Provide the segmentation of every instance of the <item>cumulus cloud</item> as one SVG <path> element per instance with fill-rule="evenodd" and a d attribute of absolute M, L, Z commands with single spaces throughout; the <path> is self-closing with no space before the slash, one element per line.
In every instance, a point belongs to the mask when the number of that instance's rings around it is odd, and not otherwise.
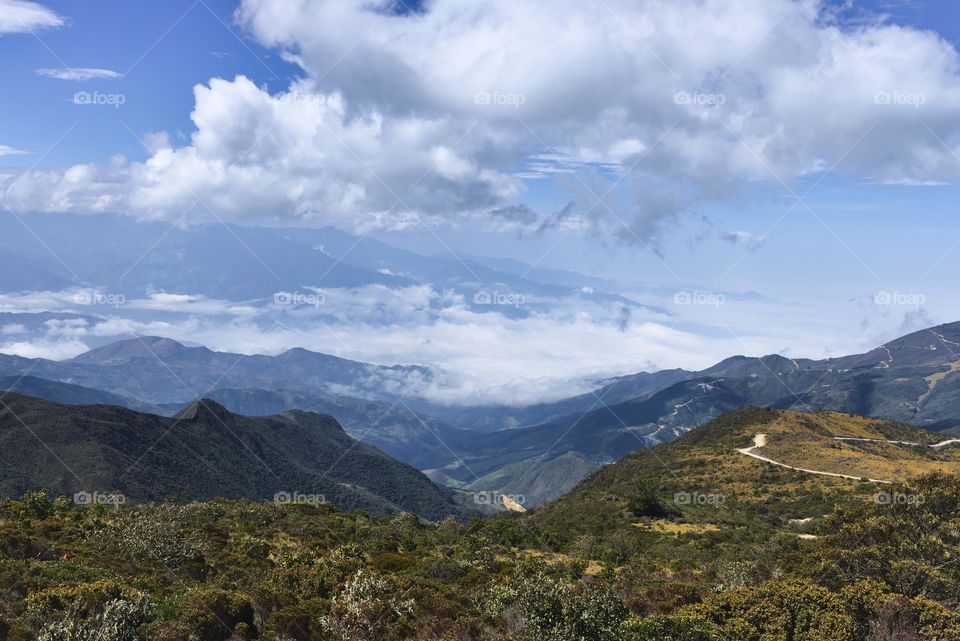
<path fill-rule="evenodd" d="M 31 33 L 42 29 L 59 27 L 64 24 L 64 19 L 53 11 L 43 5 L 25 0 L 0 0 L 0 35 L 15 33 Z"/>
<path fill-rule="evenodd" d="M 373 218 L 386 213 L 438 216 L 495 204 L 518 193 L 517 181 L 458 152 L 454 141 L 469 138 L 471 147 L 496 146 L 497 133 L 484 125 L 469 127 L 449 117 L 388 119 L 377 113 L 350 117 L 342 96 L 306 92 L 301 82 L 284 94 L 270 95 L 242 75 L 231 81 L 216 79 L 195 88 L 196 106 L 191 116 L 197 128 L 188 147 L 171 148 L 165 138 L 151 136 L 154 153 L 145 163 L 128 163 L 119 158 L 108 166 L 78 165 L 65 171 L 33 171 L 6 185 L 6 202 L 13 207 L 61 211 L 83 210 L 132 212 L 146 218 L 164 218 L 188 210 L 194 220 L 210 215 L 207 206 L 220 217 L 235 220 L 328 223 L 332 220 L 360 222 L 353 217 L 367 213 Z M 46 196 L 38 204 L 36 197 L 45 192 Z"/>
<path fill-rule="evenodd" d="M 83 81 L 97 79 L 115 79 L 122 78 L 123 74 L 112 70 L 99 68 L 65 68 L 54 69 L 46 68 L 37 70 L 37 74 L 47 77 L 64 80 L 79 81 Z"/>
<path fill-rule="evenodd" d="M 146 218 L 203 218 L 213 212 L 225 219 L 403 228 L 423 221 L 484 220 L 494 227 L 541 228 L 552 219 L 521 204 L 527 180 L 557 180 L 571 195 L 566 222 L 592 234 L 651 244 L 666 224 L 708 202 L 730 198 L 750 179 L 791 186 L 796 178 L 832 169 L 886 183 L 927 184 L 956 178 L 960 145 L 960 60 L 953 46 L 937 35 L 872 18 L 845 24 L 818 0 L 613 0 L 588 6 L 578 0 L 435 0 L 413 15 L 397 14 L 385 0 L 243 0 L 236 17 L 258 41 L 303 67 L 303 76 L 283 92 L 271 94 L 244 77 L 215 79 L 195 88 L 194 133 L 188 145 L 154 147 L 147 161 L 30 172 L 5 186 L 5 201 L 16 209 L 118 211 Z"/>

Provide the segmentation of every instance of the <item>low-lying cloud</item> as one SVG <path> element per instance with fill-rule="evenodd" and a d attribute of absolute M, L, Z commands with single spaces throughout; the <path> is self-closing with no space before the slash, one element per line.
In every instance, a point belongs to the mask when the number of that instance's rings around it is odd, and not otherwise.
<path fill-rule="evenodd" d="M 869 328 L 855 331 L 862 309 L 857 305 L 845 316 L 842 309 L 830 308 L 834 324 L 823 323 L 824 310 L 816 304 L 793 305 L 788 315 L 783 304 L 763 301 L 743 302 L 713 294 L 686 291 L 667 304 L 672 317 L 633 307 L 627 315 L 621 302 L 598 302 L 577 296 L 538 302 L 535 311 L 517 318 L 496 307 L 473 308 L 461 295 L 423 285 L 396 289 L 375 285 L 360 288 L 317 290 L 318 298 L 284 298 L 259 306 L 186 294 L 159 293 L 140 299 L 109 300 L 106 293 L 83 290 L 0 295 L 0 312 L 14 313 L 0 328 L 0 353 L 60 359 L 76 356 L 93 346 L 136 336 L 159 335 L 217 350 L 249 354 L 278 354 L 295 347 L 381 365 L 414 364 L 430 367 L 437 376 L 402 378 L 393 382 L 394 391 L 448 404 L 504 403 L 523 404 L 557 399 L 592 389 L 598 379 L 667 367 L 704 368 L 736 353 L 755 355 L 780 352 L 789 344 L 788 356 L 822 357 L 876 347 L 871 341 L 879 329 L 894 331 L 900 327 L 900 317 L 875 317 Z M 31 330 L 16 313 L 54 311 L 62 315 Z"/>

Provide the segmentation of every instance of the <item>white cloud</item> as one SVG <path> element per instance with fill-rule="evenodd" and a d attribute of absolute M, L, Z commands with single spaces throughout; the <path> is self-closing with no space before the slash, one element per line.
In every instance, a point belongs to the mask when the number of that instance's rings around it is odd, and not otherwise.
<path fill-rule="evenodd" d="M 95 79 L 115 79 L 122 78 L 123 74 L 109 69 L 93 68 L 68 68 L 64 68 L 52 69 L 48 68 L 36 70 L 38 74 L 44 76 L 57 79 L 75 81 L 83 81 Z"/>
<path fill-rule="evenodd" d="M 23 155 L 29 153 L 6 145 L 0 145 L 0 157 L 14 155 Z"/>
<path fill-rule="evenodd" d="M 436 368 L 437 377 L 395 380 L 394 390 L 446 403 L 530 403 L 557 399 L 584 391 L 601 378 L 666 367 L 704 368 L 734 354 L 762 355 L 772 353 L 814 358 L 868 351 L 880 342 L 938 318 L 956 318 L 960 307 L 951 288 L 926 293 L 930 307 L 898 308 L 887 314 L 872 298 L 851 302 L 817 291 L 808 298 L 782 303 L 731 294 L 721 297 L 691 290 L 684 300 L 667 303 L 671 317 L 635 309 L 624 324 L 619 303 L 599 303 L 576 295 L 553 301 L 526 301 L 528 315 L 514 318 L 493 307 L 482 312 L 467 305 L 462 296 L 424 286 L 391 289 L 377 285 L 351 289 L 325 289 L 318 304 L 250 306 L 188 294 L 164 293 L 115 305 L 77 305 L 76 300 L 96 300 L 89 291 L 45 292 L 0 295 L 0 311 L 78 311 L 84 318 L 47 321 L 41 329 L 14 334 L 0 333 L 0 352 L 66 359 L 86 351 L 88 345 L 140 335 L 159 335 L 221 351 L 255 354 L 278 354 L 295 347 L 381 365 L 416 364 Z M 664 294 L 638 295 L 642 303 L 664 304 Z"/>
<path fill-rule="evenodd" d="M 152 135 L 153 155 L 144 163 L 128 163 L 120 159 L 108 166 L 78 165 L 64 172 L 50 170 L 29 172 L 6 186 L 6 203 L 12 207 L 60 211 L 121 211 L 149 218 L 170 217 L 189 209 L 194 220 L 209 216 L 205 206 L 195 204 L 199 197 L 221 217 L 234 220 L 326 222 L 333 220 L 359 222 L 358 214 L 368 213 L 371 221 L 387 211 L 431 215 L 447 214 L 506 199 L 518 191 L 518 182 L 504 174 L 469 163 L 439 149 L 465 134 L 473 146 L 495 146 L 496 140 L 487 126 L 469 128 L 450 118 L 385 119 L 381 114 L 351 115 L 340 95 L 305 93 L 299 84 L 286 93 L 271 96 L 242 76 L 232 81 L 216 79 L 195 88 L 196 104 L 192 117 L 197 128 L 188 147 L 157 146 L 168 139 Z M 443 169 L 433 168 L 439 159 Z"/>
<path fill-rule="evenodd" d="M 54 27 L 61 27 L 65 21 L 53 11 L 42 5 L 24 0 L 0 0 L 0 35 L 8 33 L 32 33 L 39 30 Z"/>
<path fill-rule="evenodd" d="M 621 305 L 593 302 L 578 296 L 550 301 L 523 301 L 531 307 L 525 317 L 510 318 L 495 307 L 483 312 L 471 309 L 460 295 L 423 286 L 394 289 L 376 285 L 351 289 L 325 289 L 318 304 L 249 306 L 192 295 L 163 293 L 110 306 L 107 294 L 86 291 L 48 292 L 0 295 L 0 309 L 11 311 L 37 311 L 43 309 L 84 313 L 87 318 L 47 322 L 41 331 L 0 342 L 0 352 L 68 359 L 86 350 L 86 341 L 127 338 L 134 335 L 160 335 L 222 351 L 275 354 L 297 347 L 382 365 L 421 364 L 438 370 L 434 379 L 404 378 L 392 382 L 396 393 L 420 395 L 440 403 L 529 403 L 551 400 L 586 391 L 596 379 L 664 366 L 704 367 L 744 348 L 763 353 L 776 350 L 792 328 L 779 326 L 782 333 L 772 338 L 756 338 L 743 329 L 743 344 L 731 335 L 705 337 L 694 329 L 670 326 L 663 316 L 635 310 L 629 324 L 620 323 Z M 96 301 L 103 297 L 104 305 L 78 305 L 76 301 Z M 680 311 L 694 315 L 704 310 L 690 306 Z"/>
<path fill-rule="evenodd" d="M 31 172 L 5 186 L 6 203 L 22 210 L 117 211 L 147 218 L 208 217 L 207 206 L 228 220 L 403 227 L 425 220 L 499 221 L 494 213 L 523 199 L 524 180 L 547 176 L 564 181 L 574 202 L 567 219 L 570 226 L 631 241 L 655 239 L 664 223 L 707 202 L 730 198 L 745 182 L 762 177 L 775 186 L 831 168 L 878 182 L 928 184 L 956 179 L 960 138 L 960 60 L 955 49 L 937 34 L 874 20 L 848 24 L 837 22 L 826 3 L 810 0 L 611 0 L 593 5 L 576 0 L 434 0 L 417 16 L 388 15 L 364 0 L 244 0 L 236 16 L 255 38 L 302 66 L 305 74 L 285 92 L 271 95 L 242 76 L 230 81 L 215 78 L 195 88 L 194 133 L 188 145 L 152 144 L 148 161 Z M 597 201 L 615 179 L 623 185 Z"/>
<path fill-rule="evenodd" d="M 6 343 L 0 343 L 0 353 L 16 355 L 26 358 L 44 358 L 54 360 L 68 359 L 88 350 L 86 346 L 82 341 L 65 341 L 58 339 L 53 341 L 49 340 L 18 341 Z"/>
<path fill-rule="evenodd" d="M 763 233 L 754 232 L 743 230 L 727 230 L 720 232 L 720 238 L 726 242 L 735 245 L 743 244 L 748 246 L 751 251 L 758 248 L 769 240 L 769 236 Z"/>

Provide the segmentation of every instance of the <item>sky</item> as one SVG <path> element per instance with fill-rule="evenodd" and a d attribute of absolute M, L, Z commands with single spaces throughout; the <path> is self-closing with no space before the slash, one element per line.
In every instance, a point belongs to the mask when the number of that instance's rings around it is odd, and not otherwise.
<path fill-rule="evenodd" d="M 948 0 L 739 0 L 555 0 L 426 0 L 417 3 L 388 0 L 172 0 L 155 3 L 0 0 L 0 53 L 3 97 L 0 103 L 0 196 L 4 206 L 27 219 L 47 212 L 122 215 L 180 225 L 207 222 L 303 227 L 333 225 L 424 253 L 454 252 L 505 257 L 615 280 L 626 294 L 661 287 L 758 294 L 783 305 L 794 338 L 776 349 L 813 356 L 866 346 L 923 324 L 960 319 L 954 276 L 960 256 L 960 229 L 955 223 L 960 167 L 960 6 Z M 732 313 L 723 324 L 754 326 L 755 312 Z M 771 328 L 769 347 L 784 336 L 783 328 Z"/>

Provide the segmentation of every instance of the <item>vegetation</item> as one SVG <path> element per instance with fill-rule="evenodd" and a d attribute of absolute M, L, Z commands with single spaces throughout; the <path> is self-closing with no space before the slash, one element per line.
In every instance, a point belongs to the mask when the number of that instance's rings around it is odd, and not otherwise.
<path fill-rule="evenodd" d="M 8 392 L 0 406 L 0 496 L 17 496 L 40 487 L 69 496 L 82 493 L 120 496 L 120 500 L 151 501 L 174 497 L 184 500 L 204 500 L 218 497 L 330 502 L 346 510 L 361 509 L 380 516 L 409 510 L 433 521 L 450 515 L 465 518 L 475 512 L 458 502 L 455 492 L 435 485 L 419 471 L 351 438 L 332 417 L 296 410 L 276 416 L 248 417 L 234 414 L 212 400 L 197 401 L 173 419 L 107 405 L 67 406 Z M 37 438 L 49 446 L 37 448 Z"/>
<path fill-rule="evenodd" d="M 757 427 L 792 421 L 798 434 L 860 419 L 751 410 L 721 419 L 682 442 L 639 453 L 596 474 L 561 501 L 531 512 L 463 522 L 452 518 L 429 524 L 411 514 L 373 517 L 361 511 L 345 513 L 327 504 L 278 504 L 230 500 L 82 506 L 37 491 L 0 504 L 0 639 L 65 641 L 102 639 L 355 641 L 415 639 L 443 641 L 955 641 L 960 632 L 960 478 L 936 472 L 887 486 L 808 475 L 777 468 L 734 452 Z"/>

